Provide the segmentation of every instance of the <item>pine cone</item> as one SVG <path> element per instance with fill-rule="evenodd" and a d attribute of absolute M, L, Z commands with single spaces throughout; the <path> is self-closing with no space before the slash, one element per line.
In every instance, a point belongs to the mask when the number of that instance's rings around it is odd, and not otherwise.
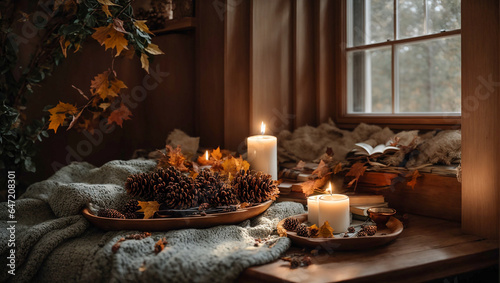
<path fill-rule="evenodd" d="M 355 228 L 353 226 L 349 226 L 351 227 L 348 227 L 348 233 L 354 233 L 355 232 Z"/>
<path fill-rule="evenodd" d="M 151 177 L 151 173 L 139 173 L 141 174 L 136 174 L 129 176 L 126 182 L 125 187 L 129 195 L 135 197 L 142 198 L 147 201 L 151 201 L 154 200 L 154 196 L 155 194 L 153 184 Z"/>
<path fill-rule="evenodd" d="M 112 218 L 125 219 L 125 216 L 121 213 L 118 211 L 114 209 L 100 209 L 97 214 L 99 217 Z"/>
<path fill-rule="evenodd" d="M 357 234 L 357 237 L 363 237 L 367 236 L 367 234 L 364 230 L 360 230 Z"/>
<path fill-rule="evenodd" d="M 368 225 L 363 228 L 363 230 L 368 236 L 372 236 L 376 234 L 377 230 L 377 226 L 373 225 Z"/>
<path fill-rule="evenodd" d="M 155 200 L 161 204 L 164 204 L 166 209 L 184 209 L 193 207 L 198 205 L 198 191 L 194 184 L 193 179 L 183 174 L 178 170 L 172 167 L 168 167 L 167 169 L 160 169 L 153 173 L 153 177 L 155 181 L 154 187 L 155 195 Z"/>
<path fill-rule="evenodd" d="M 127 212 L 129 213 L 125 213 L 124 216 L 126 219 L 138 219 L 137 215 L 136 214 L 132 212 Z"/>
<path fill-rule="evenodd" d="M 286 218 L 283 224 L 283 227 L 288 231 L 296 231 L 297 228 L 300 224 L 299 220 L 295 218 L 289 217 L 287 218 Z"/>
<path fill-rule="evenodd" d="M 296 232 L 298 236 L 306 237 L 310 237 L 310 235 L 309 230 L 307 226 L 303 224 L 302 224 L 297 227 Z"/>
<path fill-rule="evenodd" d="M 134 213 L 138 210 L 140 209 L 138 201 L 134 199 L 130 199 L 124 207 L 122 211 L 122 212 L 124 215 L 128 213 Z"/>
<path fill-rule="evenodd" d="M 271 178 L 271 175 L 259 173 L 253 174 L 248 171 L 241 170 L 233 179 L 232 184 L 238 195 L 240 202 L 256 203 L 260 203 L 264 202 L 268 200 L 275 200 L 279 193 L 279 189 L 277 187 L 275 183 Z"/>

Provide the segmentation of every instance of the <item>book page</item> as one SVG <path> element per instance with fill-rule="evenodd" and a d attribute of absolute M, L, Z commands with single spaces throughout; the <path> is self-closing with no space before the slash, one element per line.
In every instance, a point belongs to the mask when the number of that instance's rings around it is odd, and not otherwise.
<path fill-rule="evenodd" d="M 361 147 L 361 149 L 362 149 L 369 155 L 371 155 L 373 151 L 373 147 L 368 144 L 364 143 L 357 143 L 354 145 Z M 361 154 L 363 154 L 363 152 L 361 152 L 357 151 Z"/>

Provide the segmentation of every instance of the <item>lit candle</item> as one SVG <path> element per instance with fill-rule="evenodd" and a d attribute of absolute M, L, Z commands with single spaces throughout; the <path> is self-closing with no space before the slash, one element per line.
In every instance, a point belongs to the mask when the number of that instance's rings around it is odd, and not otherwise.
<path fill-rule="evenodd" d="M 348 228 L 350 223 L 349 206 L 349 199 L 346 195 L 336 194 L 327 194 L 319 197 L 318 204 L 319 223 L 322 224 L 326 221 L 328 221 L 330 226 L 334 229 L 334 233 L 339 233 L 346 232 Z"/>
<path fill-rule="evenodd" d="M 205 160 L 208 161 L 209 159 L 209 155 L 208 150 L 206 150 L 205 155 Z"/>
<path fill-rule="evenodd" d="M 277 154 L 277 138 L 273 136 L 269 135 L 265 135 L 265 125 L 262 121 L 261 128 L 261 135 L 252 136 L 247 138 L 248 150 L 248 160 L 250 164 L 252 170 L 259 171 L 264 172 L 262 173 L 270 174 L 273 180 L 277 180 L 278 175 Z"/>

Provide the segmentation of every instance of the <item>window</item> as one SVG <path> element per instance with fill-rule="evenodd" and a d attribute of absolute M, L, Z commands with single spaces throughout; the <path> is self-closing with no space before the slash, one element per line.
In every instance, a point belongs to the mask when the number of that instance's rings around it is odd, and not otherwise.
<path fill-rule="evenodd" d="M 345 117 L 353 116 L 378 117 L 416 117 L 459 118 L 461 106 L 461 73 L 460 0 L 345 0 L 345 30 L 344 39 L 347 44 L 343 52 L 344 78 L 343 113 Z M 436 121 L 426 119 L 427 123 L 435 123 Z"/>

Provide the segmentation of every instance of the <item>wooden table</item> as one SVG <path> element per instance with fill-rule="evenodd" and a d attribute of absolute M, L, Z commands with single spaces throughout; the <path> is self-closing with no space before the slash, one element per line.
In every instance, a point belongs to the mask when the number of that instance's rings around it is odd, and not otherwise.
<path fill-rule="evenodd" d="M 252 267 L 245 270 L 237 282 L 305 282 L 309 283 L 320 282 L 407 282 L 424 281 L 441 278 L 484 268 L 498 264 L 499 256 L 498 241 L 484 239 L 477 236 L 463 234 L 460 230 L 460 223 L 414 215 L 410 215 L 409 225 L 395 241 L 385 246 L 365 251 L 351 251 L 324 253 L 312 258 L 312 265 L 291 270 L 287 261 L 279 260 L 265 265 Z M 301 248 L 293 247 L 286 253 L 301 252 Z"/>

